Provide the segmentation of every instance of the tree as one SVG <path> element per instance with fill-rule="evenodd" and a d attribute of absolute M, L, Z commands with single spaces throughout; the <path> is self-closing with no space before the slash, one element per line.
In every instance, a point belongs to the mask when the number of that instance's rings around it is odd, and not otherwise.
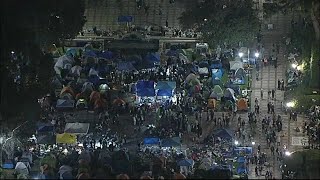
<path fill-rule="evenodd" d="M 1 5 L 1 48 L 1 64 L 0 68 L 1 80 L 1 110 L 4 116 L 10 115 L 10 111 L 16 115 L 24 109 L 27 113 L 37 112 L 29 109 L 33 107 L 36 108 L 37 98 L 42 95 L 50 91 L 50 82 L 53 75 L 53 59 L 48 51 L 49 47 L 54 43 L 59 44 L 66 38 L 73 38 L 81 31 L 85 21 L 84 12 L 84 0 L 72 0 L 65 1 L 53 0 L 40 1 L 32 0 L 28 1 L 10 0 L 4 0 Z M 32 117 L 36 115 L 26 115 Z"/>
<path fill-rule="evenodd" d="M 236 45 L 240 42 L 247 43 L 254 39 L 259 29 L 260 23 L 257 17 L 256 12 L 253 8 L 253 3 L 251 0 L 231 1 L 227 0 L 217 1 L 211 1 L 208 0 L 201 2 L 196 6 L 182 13 L 182 15 L 179 19 L 184 28 L 190 28 L 194 27 L 198 30 L 203 33 L 203 39 L 210 43 L 212 46 L 222 45 L 225 43 L 228 45 Z"/>

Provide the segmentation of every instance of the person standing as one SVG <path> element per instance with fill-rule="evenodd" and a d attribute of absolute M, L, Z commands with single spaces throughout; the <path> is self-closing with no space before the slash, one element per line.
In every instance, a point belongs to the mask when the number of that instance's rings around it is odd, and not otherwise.
<path fill-rule="evenodd" d="M 272 98 L 273 100 L 275 97 L 275 90 L 273 88 L 271 92 Z"/>
<path fill-rule="evenodd" d="M 281 90 L 284 91 L 285 90 L 284 87 L 284 79 L 282 79 L 281 82 Z"/>
<path fill-rule="evenodd" d="M 279 78 L 278 80 L 278 90 L 280 90 L 281 84 L 281 82 Z"/>
<path fill-rule="evenodd" d="M 263 90 L 262 88 L 260 92 L 261 100 L 263 99 Z"/>

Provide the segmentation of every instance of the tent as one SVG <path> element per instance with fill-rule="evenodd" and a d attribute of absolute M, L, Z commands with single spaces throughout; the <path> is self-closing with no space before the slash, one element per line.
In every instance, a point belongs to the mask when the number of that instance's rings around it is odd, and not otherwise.
<path fill-rule="evenodd" d="M 74 134 L 68 133 L 64 133 L 62 134 L 56 134 L 56 142 L 59 144 L 76 144 L 77 142 L 77 136 Z"/>
<path fill-rule="evenodd" d="M 238 78 L 242 78 L 246 76 L 246 73 L 244 69 L 242 68 L 238 68 L 235 72 L 235 77 Z"/>
<path fill-rule="evenodd" d="M 224 94 L 222 89 L 220 85 L 215 85 L 211 94 L 210 93 L 210 98 L 215 98 L 219 100 L 221 99 L 221 96 L 222 98 Z"/>
<path fill-rule="evenodd" d="M 39 144 L 48 144 L 52 145 L 56 143 L 56 137 L 51 133 L 37 133 L 36 139 L 36 143 Z"/>
<path fill-rule="evenodd" d="M 159 81 L 156 86 L 155 88 L 157 91 L 157 96 L 167 96 L 171 97 L 173 95 L 173 91 L 176 87 L 176 82 L 172 81 Z"/>
<path fill-rule="evenodd" d="M 56 108 L 61 109 L 65 109 L 74 108 L 75 104 L 75 101 L 74 100 L 58 99 L 56 104 Z"/>
<path fill-rule="evenodd" d="M 222 65 L 221 60 L 214 60 L 212 61 L 211 59 L 212 62 L 210 66 L 211 69 L 221 69 L 222 67 Z"/>
<path fill-rule="evenodd" d="M 190 62 L 187 56 L 181 53 L 179 53 L 179 59 L 183 61 L 185 63 L 189 63 Z"/>
<path fill-rule="evenodd" d="M 234 102 L 237 100 L 231 101 L 233 100 L 227 100 L 224 105 L 225 108 L 228 109 L 232 109 L 233 112 L 234 108 L 236 108 L 234 104 Z"/>
<path fill-rule="evenodd" d="M 223 75 L 223 70 L 221 69 L 213 69 L 211 70 L 212 74 L 212 78 L 214 79 L 219 78 L 217 79 L 221 79 Z"/>
<path fill-rule="evenodd" d="M 158 53 L 148 53 L 150 54 L 146 55 L 145 60 L 151 62 L 156 63 L 160 63 L 160 54 Z"/>
<path fill-rule="evenodd" d="M 224 93 L 224 98 L 228 100 L 232 100 L 230 101 L 235 102 L 236 99 L 234 90 L 230 88 L 227 88 Z"/>
<path fill-rule="evenodd" d="M 125 101 L 119 98 L 118 98 L 114 100 L 112 104 L 115 105 L 119 105 L 117 106 L 121 105 L 124 105 L 125 103 Z"/>
<path fill-rule="evenodd" d="M 65 54 L 70 57 L 75 57 L 77 53 L 77 50 L 73 48 L 68 48 Z"/>
<path fill-rule="evenodd" d="M 101 96 L 100 92 L 94 91 L 92 91 L 90 95 L 90 103 L 92 103 L 101 98 Z"/>
<path fill-rule="evenodd" d="M 103 94 L 104 93 L 111 88 L 106 84 L 100 84 L 99 87 L 99 92 Z"/>
<path fill-rule="evenodd" d="M 98 54 L 99 59 L 100 58 L 107 59 L 112 59 L 113 57 L 113 53 L 110 51 L 102 51 L 102 52 Z"/>
<path fill-rule="evenodd" d="M 69 56 L 65 55 L 64 55 L 60 57 L 59 57 L 54 66 L 54 69 L 57 74 L 61 74 L 61 70 L 64 69 L 69 68 L 70 66 L 70 70 L 72 68 L 73 60 L 73 58 Z"/>
<path fill-rule="evenodd" d="M 93 58 L 98 57 L 96 53 L 92 50 L 86 50 L 85 52 L 84 50 L 83 56 L 86 57 L 95 57 Z"/>
<path fill-rule="evenodd" d="M 161 142 L 161 146 L 164 147 L 177 147 L 181 145 L 181 139 L 178 137 L 175 137 L 171 138 L 163 139 Z"/>
<path fill-rule="evenodd" d="M 168 52 L 167 50 L 166 56 L 177 56 L 178 54 L 179 53 L 175 50 L 171 50 L 171 48 Z"/>
<path fill-rule="evenodd" d="M 198 73 L 201 75 L 208 75 L 209 73 L 209 69 L 206 67 L 199 68 L 201 67 L 198 68 Z"/>
<path fill-rule="evenodd" d="M 228 88 L 232 89 L 236 95 L 240 95 L 241 94 L 241 90 L 239 85 L 230 83 L 231 82 L 229 82 L 225 84 L 225 87 Z"/>
<path fill-rule="evenodd" d="M 248 104 L 246 99 L 242 98 L 238 100 L 237 105 L 237 110 L 239 111 L 243 111 L 241 110 L 247 111 L 248 109 Z"/>
<path fill-rule="evenodd" d="M 88 123 L 80 123 L 76 122 L 78 123 L 66 123 L 64 132 L 67 133 L 82 134 L 86 134 L 88 133 L 90 124 Z"/>
<path fill-rule="evenodd" d="M 154 82 L 152 81 L 146 81 L 140 80 L 142 81 L 138 81 L 136 85 L 136 92 L 138 96 L 143 97 L 150 97 L 155 96 Z"/>
<path fill-rule="evenodd" d="M 101 99 L 96 99 L 98 100 L 94 101 L 94 108 L 95 110 L 103 108 L 106 108 L 107 104 L 106 105 L 106 100 L 103 98 L 99 98 Z"/>
<path fill-rule="evenodd" d="M 198 168 L 201 169 L 205 170 L 209 170 L 211 168 L 211 164 L 207 162 L 201 162 L 201 163 Z"/>
<path fill-rule="evenodd" d="M 243 68 L 243 63 L 240 61 L 230 61 L 230 70 L 235 70 L 235 71 L 240 68 Z"/>
<path fill-rule="evenodd" d="M 117 70 L 122 71 L 136 71 L 136 69 L 133 65 L 132 62 L 119 62 L 117 65 Z"/>
<path fill-rule="evenodd" d="M 76 104 L 76 108 L 82 109 L 87 108 L 87 101 L 85 99 L 81 98 L 79 99 L 78 99 Z"/>
<path fill-rule="evenodd" d="M 186 77 L 185 82 L 188 83 L 192 80 L 197 79 L 197 76 L 193 73 L 191 73 Z"/>
<path fill-rule="evenodd" d="M 50 123 L 38 123 L 37 126 L 37 132 L 53 132 L 54 130 L 54 126 Z"/>
<path fill-rule="evenodd" d="M 183 166 L 192 167 L 194 165 L 194 161 L 191 159 L 184 159 L 177 162 L 178 167 L 179 166 Z"/>
<path fill-rule="evenodd" d="M 93 91 L 94 87 L 93 89 L 93 83 L 91 82 L 85 82 L 82 86 L 82 92 L 88 91 L 92 92 L 90 91 Z"/>
<path fill-rule="evenodd" d="M 233 139 L 233 135 L 232 132 L 228 131 L 230 130 L 224 129 L 220 129 L 214 132 L 214 134 L 215 137 L 220 137 L 222 139 L 231 140 Z"/>
<path fill-rule="evenodd" d="M 144 138 L 143 143 L 144 141 L 144 145 L 158 145 L 160 141 L 160 139 L 158 138 Z"/>
<path fill-rule="evenodd" d="M 72 95 L 74 98 L 75 94 L 73 90 L 70 86 L 66 86 L 64 87 L 63 87 L 60 93 L 60 97 L 61 96 L 64 94 L 68 93 Z"/>
<path fill-rule="evenodd" d="M 207 107 L 213 109 L 217 108 L 216 107 L 216 100 L 214 99 L 208 99 L 208 103 Z"/>
<path fill-rule="evenodd" d="M 15 170 L 16 170 L 18 174 L 29 175 L 29 171 L 27 166 L 22 162 L 17 162 L 16 167 L 15 165 Z"/>
<path fill-rule="evenodd" d="M 185 50 L 186 49 L 178 49 L 177 51 L 178 53 L 183 55 L 186 56 L 187 54 Z"/>

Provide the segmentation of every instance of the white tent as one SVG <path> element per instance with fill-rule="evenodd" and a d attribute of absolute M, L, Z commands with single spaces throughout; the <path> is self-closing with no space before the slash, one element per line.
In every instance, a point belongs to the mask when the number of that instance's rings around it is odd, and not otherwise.
<path fill-rule="evenodd" d="M 89 130 L 90 124 L 88 123 L 81 123 L 75 122 L 77 123 L 66 123 L 64 132 L 66 133 L 81 134 L 87 134 Z"/>
<path fill-rule="evenodd" d="M 199 75 L 200 74 L 204 74 L 205 75 L 209 74 L 209 71 L 207 67 L 202 67 L 204 68 L 198 68 Z"/>
<path fill-rule="evenodd" d="M 22 162 L 17 162 L 16 167 L 15 165 L 15 170 L 19 173 L 17 174 L 21 174 L 28 175 L 29 173 L 29 171 L 26 165 Z"/>
<path fill-rule="evenodd" d="M 243 63 L 239 61 L 230 61 L 230 70 L 236 70 L 240 68 L 243 68 Z"/>
<path fill-rule="evenodd" d="M 54 69 L 57 74 L 61 74 L 61 70 L 64 69 L 70 69 L 72 67 L 73 59 L 72 59 L 66 55 L 62 55 L 64 56 L 59 57 L 57 61 L 54 66 Z"/>

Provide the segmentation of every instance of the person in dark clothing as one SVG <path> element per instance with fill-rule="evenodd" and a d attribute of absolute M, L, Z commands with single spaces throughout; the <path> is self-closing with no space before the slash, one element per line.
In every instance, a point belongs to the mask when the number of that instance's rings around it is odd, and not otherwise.
<path fill-rule="evenodd" d="M 278 90 L 280 90 L 281 84 L 281 82 L 279 78 L 278 80 Z"/>
<path fill-rule="evenodd" d="M 281 90 L 284 91 L 285 90 L 284 87 L 284 80 L 282 78 L 281 83 Z"/>
<path fill-rule="evenodd" d="M 273 88 L 271 92 L 272 96 L 272 99 L 276 98 L 275 97 L 275 90 Z"/>

